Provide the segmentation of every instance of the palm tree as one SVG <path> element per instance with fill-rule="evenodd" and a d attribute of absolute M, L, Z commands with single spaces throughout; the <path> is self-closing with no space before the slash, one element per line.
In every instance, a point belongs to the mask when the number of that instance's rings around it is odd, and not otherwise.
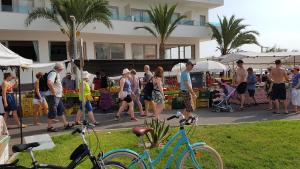
<path fill-rule="evenodd" d="M 187 17 L 183 15 L 176 18 L 174 18 L 175 10 L 177 6 L 178 5 L 173 5 L 170 7 L 166 4 L 164 5 L 160 5 L 153 7 L 148 11 L 147 10 L 150 20 L 150 22 L 154 24 L 154 28 L 149 26 L 135 27 L 135 29 L 144 29 L 150 33 L 155 37 L 159 39 L 160 43 L 159 48 L 159 56 L 162 60 L 165 56 L 165 43 L 171 34 L 176 28 L 178 24 L 182 19 L 186 18 Z"/>
<path fill-rule="evenodd" d="M 108 0 L 50 0 L 52 5 L 53 9 L 47 8 L 37 8 L 30 12 L 25 22 L 26 26 L 29 26 L 34 20 L 42 18 L 56 24 L 59 28 L 62 33 L 68 36 L 70 43 L 68 43 L 68 48 L 69 58 L 74 57 L 73 50 L 74 47 L 72 42 L 73 38 L 73 29 L 74 27 L 76 32 L 76 36 L 79 36 L 80 31 L 86 26 L 90 23 L 95 22 L 100 22 L 104 24 L 107 28 L 112 28 L 112 25 L 110 21 L 110 16 L 112 15 L 109 9 L 107 8 L 108 4 Z M 73 27 L 73 23 L 69 16 L 74 16 L 76 19 L 75 26 Z"/>
<path fill-rule="evenodd" d="M 252 30 L 247 30 L 245 29 L 249 26 L 247 25 L 242 24 L 243 19 L 236 19 L 234 15 L 232 16 L 231 16 L 229 20 L 224 16 L 222 21 L 220 17 L 219 18 L 218 16 L 219 20 L 220 27 L 209 23 L 208 24 L 212 31 L 212 39 L 216 39 L 218 45 L 217 49 L 222 53 L 220 54 L 225 55 L 234 51 L 233 50 L 237 49 L 243 45 L 248 44 L 253 44 L 260 45 L 257 41 L 256 36 L 260 34 L 256 31 Z"/>

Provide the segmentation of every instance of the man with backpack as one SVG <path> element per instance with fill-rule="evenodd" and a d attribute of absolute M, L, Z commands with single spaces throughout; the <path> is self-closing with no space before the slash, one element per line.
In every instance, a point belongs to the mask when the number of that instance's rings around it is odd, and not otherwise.
<path fill-rule="evenodd" d="M 63 89 L 60 74 L 64 67 L 62 63 L 56 63 L 53 70 L 43 76 L 47 77 L 47 85 L 48 89 L 46 98 L 49 106 L 48 111 L 48 124 L 47 131 L 50 132 L 54 132 L 58 131 L 53 127 L 53 121 L 57 116 L 61 117 L 62 121 L 64 124 L 65 129 L 69 129 L 73 127 L 73 125 L 68 122 L 64 114 L 64 106 L 62 101 Z"/>

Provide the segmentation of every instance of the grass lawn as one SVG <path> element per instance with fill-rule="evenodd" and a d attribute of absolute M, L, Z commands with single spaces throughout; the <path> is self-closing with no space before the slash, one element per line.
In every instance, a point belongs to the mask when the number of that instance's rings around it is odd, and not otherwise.
<path fill-rule="evenodd" d="M 268 122 L 263 122 L 247 124 L 204 126 L 198 126 L 194 135 L 190 137 L 192 142 L 204 140 L 209 145 L 215 148 L 221 155 L 225 164 L 225 168 L 230 169 L 300 169 L 300 121 L 270 121 Z M 73 136 L 69 134 L 53 137 L 56 147 L 51 150 L 34 152 L 40 162 L 44 162 L 64 165 L 68 164 L 70 154 L 81 142 L 80 137 L 77 135 Z M 131 130 L 122 130 L 118 131 L 104 131 L 98 133 L 101 144 L 101 149 L 105 152 L 117 148 L 129 148 L 140 152 L 142 148 L 138 148 L 138 138 L 133 134 L 131 134 Z M 16 158 L 19 158 L 22 164 L 29 166 L 31 162 L 28 154 L 22 153 Z M 90 168 L 88 161 L 77 168 Z M 91 137 L 92 146 L 97 146 L 94 137 Z M 152 154 L 157 154 L 158 150 L 152 150 Z M 162 169 L 164 165 L 162 164 L 156 168 Z M 178 128 L 173 128 L 172 133 L 176 132 Z M 165 160 L 168 156 L 166 154 Z"/>

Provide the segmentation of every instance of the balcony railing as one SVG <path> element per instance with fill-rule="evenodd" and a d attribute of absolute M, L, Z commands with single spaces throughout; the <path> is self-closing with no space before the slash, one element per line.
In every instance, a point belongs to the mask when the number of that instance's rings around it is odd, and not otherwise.
<path fill-rule="evenodd" d="M 151 23 L 150 18 L 148 17 L 143 17 L 127 16 L 112 16 L 111 19 L 112 20 L 128 21 L 132 22 L 136 22 Z M 206 23 L 201 23 L 199 20 L 199 22 L 192 20 L 185 19 L 183 20 L 179 23 L 179 25 L 196 26 L 206 26 Z"/>

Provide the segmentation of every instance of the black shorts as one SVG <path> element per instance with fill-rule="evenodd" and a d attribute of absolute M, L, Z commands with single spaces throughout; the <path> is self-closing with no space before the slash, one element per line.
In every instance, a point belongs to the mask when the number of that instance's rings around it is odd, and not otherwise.
<path fill-rule="evenodd" d="M 237 89 L 236 89 L 238 94 L 245 94 L 247 90 L 247 83 L 245 82 L 240 83 L 237 87 Z"/>
<path fill-rule="evenodd" d="M 255 93 L 255 90 L 251 89 L 248 89 L 248 92 L 250 97 L 254 97 Z"/>
<path fill-rule="evenodd" d="M 152 91 L 151 93 L 145 92 L 144 91 L 144 95 L 142 96 L 144 96 L 144 100 L 148 101 L 152 101 Z"/>
<path fill-rule="evenodd" d="M 279 83 L 275 84 L 277 83 L 273 84 L 272 88 L 271 99 L 274 100 L 286 100 L 286 87 L 284 83 L 281 83 L 277 84 Z"/>
<path fill-rule="evenodd" d="M 128 103 L 132 102 L 132 99 L 130 95 L 128 95 L 121 101 L 126 101 Z"/>

